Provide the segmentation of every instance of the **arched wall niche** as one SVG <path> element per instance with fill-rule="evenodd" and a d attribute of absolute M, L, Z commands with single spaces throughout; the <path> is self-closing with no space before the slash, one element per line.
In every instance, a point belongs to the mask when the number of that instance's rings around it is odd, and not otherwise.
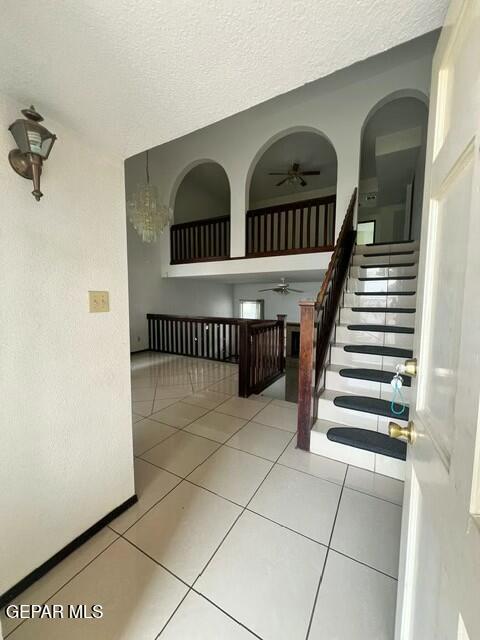
<path fill-rule="evenodd" d="M 169 201 L 173 214 L 174 224 L 230 215 L 230 182 L 227 174 L 222 165 L 214 160 L 205 158 L 196 160 L 185 167 L 177 177 L 172 188 Z"/>
<path fill-rule="evenodd" d="M 337 172 L 337 153 L 332 143 L 324 132 L 314 127 L 298 125 L 278 132 L 265 141 L 257 151 L 251 161 L 246 175 L 245 190 L 245 209 L 249 210 L 266 206 L 327 195 L 336 194 Z M 286 179 L 287 176 L 269 176 L 270 172 L 287 173 L 297 163 L 300 171 L 320 170 L 320 176 L 303 176 L 306 185 Z"/>
<path fill-rule="evenodd" d="M 405 241 L 419 238 L 421 222 L 428 115 L 428 97 L 418 90 L 403 89 L 386 95 L 370 109 L 363 122 L 361 130 L 359 168 L 358 241 L 362 243 L 379 243 Z"/>

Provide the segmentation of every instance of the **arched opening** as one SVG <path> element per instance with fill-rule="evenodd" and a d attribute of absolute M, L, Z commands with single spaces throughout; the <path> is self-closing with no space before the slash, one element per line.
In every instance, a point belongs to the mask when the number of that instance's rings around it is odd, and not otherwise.
<path fill-rule="evenodd" d="M 396 242 L 419 238 L 421 224 L 428 110 L 425 99 L 416 95 L 395 94 L 384 99 L 373 108 L 365 121 L 362 132 L 360 167 L 357 243 L 362 244 Z"/>
<path fill-rule="evenodd" d="M 218 163 L 211 161 L 206 161 L 195 165 L 184 174 L 176 190 L 173 207 L 174 223 L 177 224 L 230 215 L 230 187 L 227 175 L 223 167 Z"/>
<path fill-rule="evenodd" d="M 334 147 L 324 135 L 312 129 L 302 129 L 278 135 L 259 151 L 249 172 L 247 187 L 248 210 L 247 217 L 247 255 L 266 255 L 324 250 L 334 245 L 336 191 L 337 183 L 337 157 Z"/>
<path fill-rule="evenodd" d="M 230 254 L 230 186 L 227 174 L 222 166 L 214 161 L 207 160 L 197 162 L 186 170 L 178 179 L 171 197 L 174 223 L 171 228 L 171 264 L 227 258 Z"/>

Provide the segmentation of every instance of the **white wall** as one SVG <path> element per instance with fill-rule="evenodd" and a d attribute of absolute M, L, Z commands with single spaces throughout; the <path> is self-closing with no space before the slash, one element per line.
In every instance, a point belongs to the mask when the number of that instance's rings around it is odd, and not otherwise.
<path fill-rule="evenodd" d="M 291 194 L 264 199 L 252 201 L 250 208 L 254 209 L 300 201 L 309 199 L 320 198 L 336 194 L 336 185 L 331 185 L 331 186 L 319 189 L 313 189 L 306 191 L 304 190 Z"/>
<path fill-rule="evenodd" d="M 264 315 L 265 319 L 275 319 L 278 314 L 287 314 L 286 322 L 299 322 L 299 301 L 309 299 L 315 298 L 321 286 L 323 274 L 319 274 L 319 282 L 300 282 L 290 283 L 293 288 L 303 291 L 303 293 L 291 293 L 287 295 L 281 295 L 271 291 L 259 292 L 260 289 L 264 289 L 276 286 L 279 282 L 236 284 L 233 286 L 234 308 L 234 314 L 239 317 L 240 300 L 247 299 L 255 300 L 260 299 L 264 299 Z"/>
<path fill-rule="evenodd" d="M 200 130 L 153 149 L 150 155 L 151 177 L 163 194 L 165 201 L 169 202 L 186 167 L 199 160 L 207 158 L 220 163 L 228 174 L 231 191 L 231 257 L 243 257 L 245 249 L 245 212 L 248 206 L 249 178 L 256 160 L 271 143 L 288 132 L 299 130 L 314 130 L 324 133 L 335 147 L 338 161 L 337 192 L 337 233 L 341 225 L 353 188 L 358 185 L 361 131 L 366 118 L 377 103 L 392 94 L 412 95 L 429 94 L 432 55 L 438 34 L 431 34 L 355 65 Z M 162 242 L 162 272 L 171 275 L 188 275 L 210 267 L 197 264 L 185 270 L 183 265 L 169 266 L 169 244 L 167 236 Z M 126 161 L 126 173 L 134 175 L 138 173 L 138 155 Z M 245 260 L 241 266 L 245 272 L 256 270 L 253 262 Z M 289 263 L 289 269 L 301 268 Z"/>
<path fill-rule="evenodd" d="M 382 243 L 405 239 L 404 234 L 405 210 L 405 204 L 401 203 L 397 205 L 391 205 L 383 207 L 362 207 L 359 212 L 359 222 L 366 221 L 375 220 L 375 243 Z"/>
<path fill-rule="evenodd" d="M 131 350 L 136 351 L 148 348 L 147 313 L 163 313 L 185 315 L 198 315 L 231 317 L 233 313 L 232 300 L 233 290 L 232 285 L 223 283 L 189 279 L 185 280 L 162 278 L 159 267 L 160 244 L 144 244 L 128 222 L 128 265 L 130 316 L 130 332 Z"/>
<path fill-rule="evenodd" d="M 47 126 L 59 136 L 41 178 L 44 198 L 38 204 L 31 195 L 32 184 L 13 173 L 6 156 L 14 144 L 7 127 L 29 103 L 18 104 L 0 96 L 0 191 L 2 195 L 2 223 L 0 235 L 0 271 L 2 298 L 0 314 L 1 353 L 0 362 L 0 510 L 1 516 L 0 577 L 1 594 L 134 493 L 129 365 L 127 275 L 123 168 L 120 158 L 102 158 L 97 144 L 88 145 L 72 130 L 45 116 Z M 88 313 L 88 290 L 110 290 L 111 312 L 99 314 Z"/>

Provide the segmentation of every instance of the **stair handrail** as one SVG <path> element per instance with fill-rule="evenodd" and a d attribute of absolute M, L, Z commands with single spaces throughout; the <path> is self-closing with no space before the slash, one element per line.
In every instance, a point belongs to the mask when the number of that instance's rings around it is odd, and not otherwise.
<path fill-rule="evenodd" d="M 356 187 L 352 195 L 326 272 L 321 287 L 315 300 L 300 301 L 300 341 L 297 432 L 297 447 L 309 451 L 310 447 L 310 432 L 318 413 L 318 397 L 323 384 L 328 347 L 336 316 L 343 285 L 355 240 L 354 216 L 357 193 Z"/>

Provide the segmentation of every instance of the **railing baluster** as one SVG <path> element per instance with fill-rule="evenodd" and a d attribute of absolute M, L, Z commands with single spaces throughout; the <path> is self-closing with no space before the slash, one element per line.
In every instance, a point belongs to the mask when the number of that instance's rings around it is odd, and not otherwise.
<path fill-rule="evenodd" d="M 301 314 L 298 402 L 297 445 L 300 449 L 310 450 L 310 432 L 318 413 L 318 400 L 324 380 L 331 335 L 335 322 L 335 318 L 355 239 L 355 232 L 353 228 L 353 219 L 357 191 L 355 188 L 326 273 L 316 301 L 300 301 Z M 327 240 L 328 205 L 324 205 L 324 244 Z M 314 358 L 314 334 L 316 330 L 316 345 Z"/>
<path fill-rule="evenodd" d="M 310 248 L 311 240 L 311 208 L 309 205 L 307 208 L 307 221 L 306 219 L 307 224 L 306 243 L 306 247 L 304 248 Z"/>

